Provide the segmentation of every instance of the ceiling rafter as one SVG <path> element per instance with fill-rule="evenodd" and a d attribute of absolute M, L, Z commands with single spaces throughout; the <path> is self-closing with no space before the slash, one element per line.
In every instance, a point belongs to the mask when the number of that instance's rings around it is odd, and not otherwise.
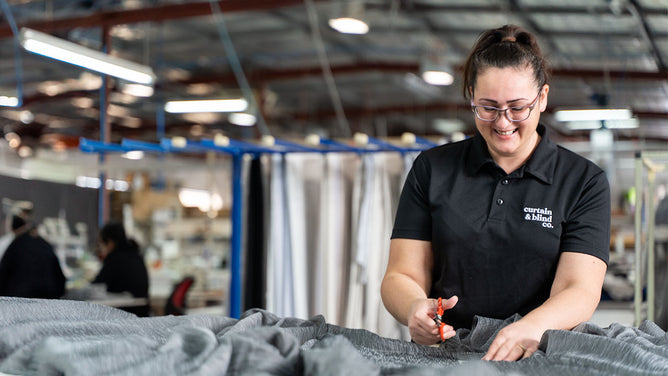
<path fill-rule="evenodd" d="M 267 70 L 253 70 L 247 72 L 247 77 L 253 85 L 259 87 L 271 82 L 285 80 L 293 80 L 321 75 L 320 66 L 302 68 Z M 375 71 L 400 74 L 410 72 L 417 73 L 420 65 L 416 63 L 396 63 L 358 62 L 360 63 L 337 65 L 332 66 L 332 72 L 336 75 L 354 74 Z M 216 82 L 222 84 L 236 84 L 236 79 L 232 73 L 224 73 L 220 74 L 208 74 L 195 76 L 162 84 L 169 86 Z M 631 71 L 608 71 L 604 73 L 613 79 L 656 80 L 668 80 L 668 69 L 657 72 Z M 53 96 L 48 96 L 44 94 L 38 94 L 24 98 L 24 102 L 27 104 L 66 99 L 83 96 L 89 96 L 94 92 L 77 90 L 63 93 Z M 604 72 L 597 70 L 575 70 L 557 69 L 552 72 L 553 77 L 596 79 L 602 79 Z M 384 113 L 408 109 L 413 109 L 423 105 L 408 105 L 399 107 L 393 106 L 385 108 L 365 109 L 361 108 L 351 109 L 351 116 L 358 116 L 364 112 Z M 439 102 L 426 106 L 431 109 L 449 107 L 465 108 L 468 112 L 468 104 L 460 103 Z M 651 118 L 668 118 L 668 112 L 652 112 L 648 111 L 640 112 L 633 111 L 642 117 Z M 312 113 L 308 116 L 317 118 L 329 116 L 327 112 L 322 112 L 316 115 Z M 308 115 L 297 115 L 297 117 L 302 118 Z"/>
<path fill-rule="evenodd" d="M 623 79 L 652 80 L 668 80 L 668 69 L 661 70 L 656 72 L 646 71 L 633 71 L 615 70 L 611 71 L 578 69 L 554 69 L 551 74 L 555 77 L 584 78 L 597 78 L 601 79 L 606 75 L 612 78 Z M 335 74 L 351 74 L 372 71 L 379 71 L 389 73 L 404 73 L 408 72 L 417 73 L 419 69 L 419 63 L 391 63 L 363 61 L 351 64 L 333 65 L 331 70 Z M 249 79 L 260 82 L 283 80 L 292 80 L 297 78 L 322 74 L 319 67 L 299 67 L 301 68 L 281 69 L 251 70 L 247 72 Z M 190 77 L 174 82 L 180 84 L 186 84 L 212 82 L 218 82 L 222 83 L 235 82 L 232 73 L 222 73 Z M 462 70 L 461 66 L 457 68 L 458 72 Z"/>
<path fill-rule="evenodd" d="M 337 83 L 348 93 L 345 114 L 353 119 L 374 116 L 395 120 L 393 114 L 430 114 L 414 118 L 426 120 L 454 113 L 469 125 L 470 108 L 454 91 L 447 88 L 421 97 L 414 87 L 409 87 L 404 74 L 419 72 L 418 43 L 395 43 L 404 40 L 419 41 L 420 34 L 433 35 L 446 43 L 456 61 L 468 52 L 469 40 L 481 32 L 487 18 L 498 21 L 500 15 L 517 20 L 547 43 L 544 48 L 566 60 L 558 60 L 552 75 L 570 89 L 561 91 L 563 106 L 573 102 L 573 95 L 586 99 L 587 91 L 611 79 L 617 80 L 625 98 L 655 97 L 661 100 L 661 84 L 648 83 L 659 81 L 668 86 L 668 71 L 662 61 L 654 59 L 661 54 L 655 41 L 653 56 L 649 44 L 642 43 L 642 52 L 632 49 L 642 36 L 639 24 L 629 25 L 634 14 L 629 6 L 614 11 L 608 6 L 568 6 L 512 0 L 484 6 L 456 4 L 394 0 L 393 4 L 376 1 L 367 4 L 373 32 L 366 36 L 346 36 L 327 29 L 326 18 L 321 16 L 321 28 L 334 62 L 332 67 Z M 314 54 L 308 39 L 308 26 L 303 20 L 303 0 L 226 0 L 218 2 L 224 13 L 250 11 L 230 18 L 229 26 L 250 83 L 257 93 L 277 94 L 269 118 L 288 125 L 291 118 L 329 124 L 333 113 L 323 102 L 319 82 L 323 69 L 313 61 Z M 136 105 L 117 103 L 128 108 L 129 116 L 142 119 L 141 129 L 122 131 L 141 133 L 156 127 L 155 112 L 164 98 L 171 95 L 203 95 L 203 89 L 215 94 L 238 86 L 236 78 L 229 72 L 224 54 L 211 52 L 211 46 L 218 42 L 218 33 L 210 32 L 210 21 L 202 22 L 211 12 L 210 2 L 203 1 L 164 5 L 170 1 L 142 1 L 153 5 L 139 9 L 95 8 L 90 14 L 58 19 L 27 21 L 21 25 L 52 33 L 70 30 L 138 23 L 158 23 L 170 20 L 184 20 L 164 24 L 168 30 L 164 52 L 169 63 L 163 67 L 154 98 L 143 99 Z M 87 97 L 96 100 L 99 91 L 76 91 L 72 88 L 57 96 L 30 94 L 23 100 L 28 109 L 38 113 L 43 102 L 45 115 L 59 113 L 70 98 Z M 596 23 L 600 19 L 622 16 L 626 30 L 582 30 L 579 26 L 562 31 L 561 20 L 571 15 Z M 643 1 L 633 1 L 644 21 L 642 27 L 650 41 L 668 37 L 668 30 L 651 28 L 665 15 L 665 10 L 642 8 Z M 622 42 L 610 59 L 635 57 L 616 65 L 594 64 L 603 60 L 595 47 L 604 31 L 605 41 L 611 45 Z M 635 112 L 640 118 L 667 119 L 661 103 L 645 106 L 637 99 Z M 454 23 L 441 24 L 437 16 L 449 12 L 474 15 L 482 21 L 458 26 Z M 35 93 L 39 77 L 49 77 L 44 64 L 33 62 L 29 93 Z M 132 59 L 151 49 L 140 49 L 137 37 L 118 47 Z M 187 129 L 195 120 L 169 115 L 169 127 Z M 391 5 L 400 10 L 401 16 L 396 25 L 386 21 L 385 12 L 390 13 Z M 295 90 L 302 90 L 309 99 L 304 106 L 295 105 Z M 202 124 L 213 129 L 226 122 L 222 115 L 216 122 L 200 120 Z M 85 118 L 86 131 L 95 131 L 98 124 L 93 117 Z M 319 1 L 320 16 L 330 11 L 330 2 Z M 12 36 L 6 24 L 0 24 L 0 38 Z M 559 92 L 555 88 L 549 105 L 559 106 Z M 559 16 L 544 22 L 534 21 L 547 14 Z M 96 38 L 96 30 L 82 30 L 87 38 Z M 110 118 L 114 128 L 121 127 L 121 119 Z M 655 72 L 642 70 L 654 66 L 653 59 L 661 69 Z M 580 43 L 582 50 L 567 48 L 569 43 Z M 40 12 L 40 17 L 49 17 L 49 12 Z M 171 48 L 187 45 L 188 49 Z"/>
<path fill-rule="evenodd" d="M 650 53 L 655 60 L 659 69 L 664 70 L 668 68 L 668 66 L 663 58 L 659 48 L 655 42 L 656 36 L 652 34 L 653 32 L 649 26 L 642 7 L 639 5 L 637 0 L 630 0 L 628 6 L 631 10 L 631 13 L 635 15 L 638 19 L 639 25 L 638 24 L 639 32 L 648 45 L 649 45 Z"/>
<path fill-rule="evenodd" d="M 106 10 L 94 13 L 90 15 L 59 19 L 28 22 L 23 24 L 19 23 L 19 27 L 26 27 L 45 32 L 63 31 L 81 27 L 109 27 L 124 24 L 129 24 L 147 22 L 155 22 L 212 15 L 210 2 L 203 2 L 161 5 L 136 9 L 118 10 Z M 222 12 L 255 11 L 264 11 L 293 6 L 299 6 L 303 4 L 303 0 L 226 0 L 217 2 Z M 0 38 L 8 38 L 13 36 L 12 31 L 9 25 L 1 25 L 0 30 Z"/>

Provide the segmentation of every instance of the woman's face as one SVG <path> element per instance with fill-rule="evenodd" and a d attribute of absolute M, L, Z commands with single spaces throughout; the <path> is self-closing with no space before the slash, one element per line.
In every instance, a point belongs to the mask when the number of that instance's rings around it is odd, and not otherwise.
<path fill-rule="evenodd" d="M 114 242 L 110 240 L 106 242 L 100 239 L 98 241 L 98 257 L 100 260 L 104 260 L 107 256 L 113 249 Z"/>
<path fill-rule="evenodd" d="M 519 122 L 512 122 L 501 112 L 495 121 L 484 121 L 475 117 L 476 127 L 486 142 L 491 155 L 497 162 L 503 158 L 516 158 L 525 159 L 530 156 L 538 141 L 537 126 L 539 121 L 540 113 L 546 109 L 549 86 L 545 84 L 541 89 L 536 86 L 531 68 L 518 68 L 514 67 L 498 68 L 492 67 L 484 70 L 478 75 L 472 98 L 473 104 L 479 106 L 489 106 L 504 109 L 511 107 L 530 105 L 537 98 L 536 102 L 527 119 Z"/>

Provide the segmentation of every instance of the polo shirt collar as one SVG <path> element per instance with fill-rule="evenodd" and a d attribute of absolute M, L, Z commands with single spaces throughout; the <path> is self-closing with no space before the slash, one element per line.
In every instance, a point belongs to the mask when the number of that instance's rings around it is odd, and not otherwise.
<path fill-rule="evenodd" d="M 521 168 L 525 174 L 527 173 L 548 184 L 552 184 L 557 160 L 557 145 L 549 139 L 548 132 L 545 126 L 538 124 L 537 131 L 542 138 L 533 153 L 525 165 Z M 479 133 L 472 139 L 472 146 L 468 160 L 468 168 L 471 173 L 476 173 L 484 166 L 488 164 L 496 165 L 489 152 L 486 143 Z"/>
<path fill-rule="evenodd" d="M 478 131 L 472 140 L 469 158 L 467 158 L 468 162 L 468 169 L 471 174 L 475 174 L 484 166 L 488 164 L 494 165 L 495 163 L 493 159 L 489 153 L 486 143 Z"/>
<path fill-rule="evenodd" d="M 537 130 L 541 138 L 541 140 L 526 164 L 525 173 L 529 173 L 548 184 L 552 184 L 554 177 L 554 172 L 556 168 L 557 160 L 557 146 L 549 137 L 546 127 L 539 123 Z"/>

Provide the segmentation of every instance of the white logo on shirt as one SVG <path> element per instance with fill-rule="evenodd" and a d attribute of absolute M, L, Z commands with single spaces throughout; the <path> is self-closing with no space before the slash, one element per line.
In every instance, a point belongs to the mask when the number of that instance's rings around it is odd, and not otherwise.
<path fill-rule="evenodd" d="M 542 227 L 547 228 L 554 228 L 552 222 L 552 211 L 547 208 L 540 208 L 524 207 L 523 212 L 524 210 L 525 216 L 524 214 L 524 219 L 528 221 L 532 221 L 541 222 Z"/>

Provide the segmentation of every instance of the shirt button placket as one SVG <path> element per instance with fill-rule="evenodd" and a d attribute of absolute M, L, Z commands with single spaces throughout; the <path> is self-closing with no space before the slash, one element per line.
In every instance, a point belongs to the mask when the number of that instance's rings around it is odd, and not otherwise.
<path fill-rule="evenodd" d="M 504 203 L 504 202 L 503 198 L 498 198 L 496 202 L 498 206 L 502 206 Z M 501 180 L 501 184 L 504 185 L 504 186 L 509 184 L 509 180 L 508 178 L 504 178 Z"/>
<path fill-rule="evenodd" d="M 505 202 L 503 197 L 510 181 L 507 177 L 505 177 L 498 181 L 497 180 L 497 185 L 495 190 L 495 194 L 496 198 L 494 201 L 495 205 L 490 208 L 490 214 L 489 218 L 497 220 L 504 220 L 505 216 L 505 210 L 502 208 Z"/>

